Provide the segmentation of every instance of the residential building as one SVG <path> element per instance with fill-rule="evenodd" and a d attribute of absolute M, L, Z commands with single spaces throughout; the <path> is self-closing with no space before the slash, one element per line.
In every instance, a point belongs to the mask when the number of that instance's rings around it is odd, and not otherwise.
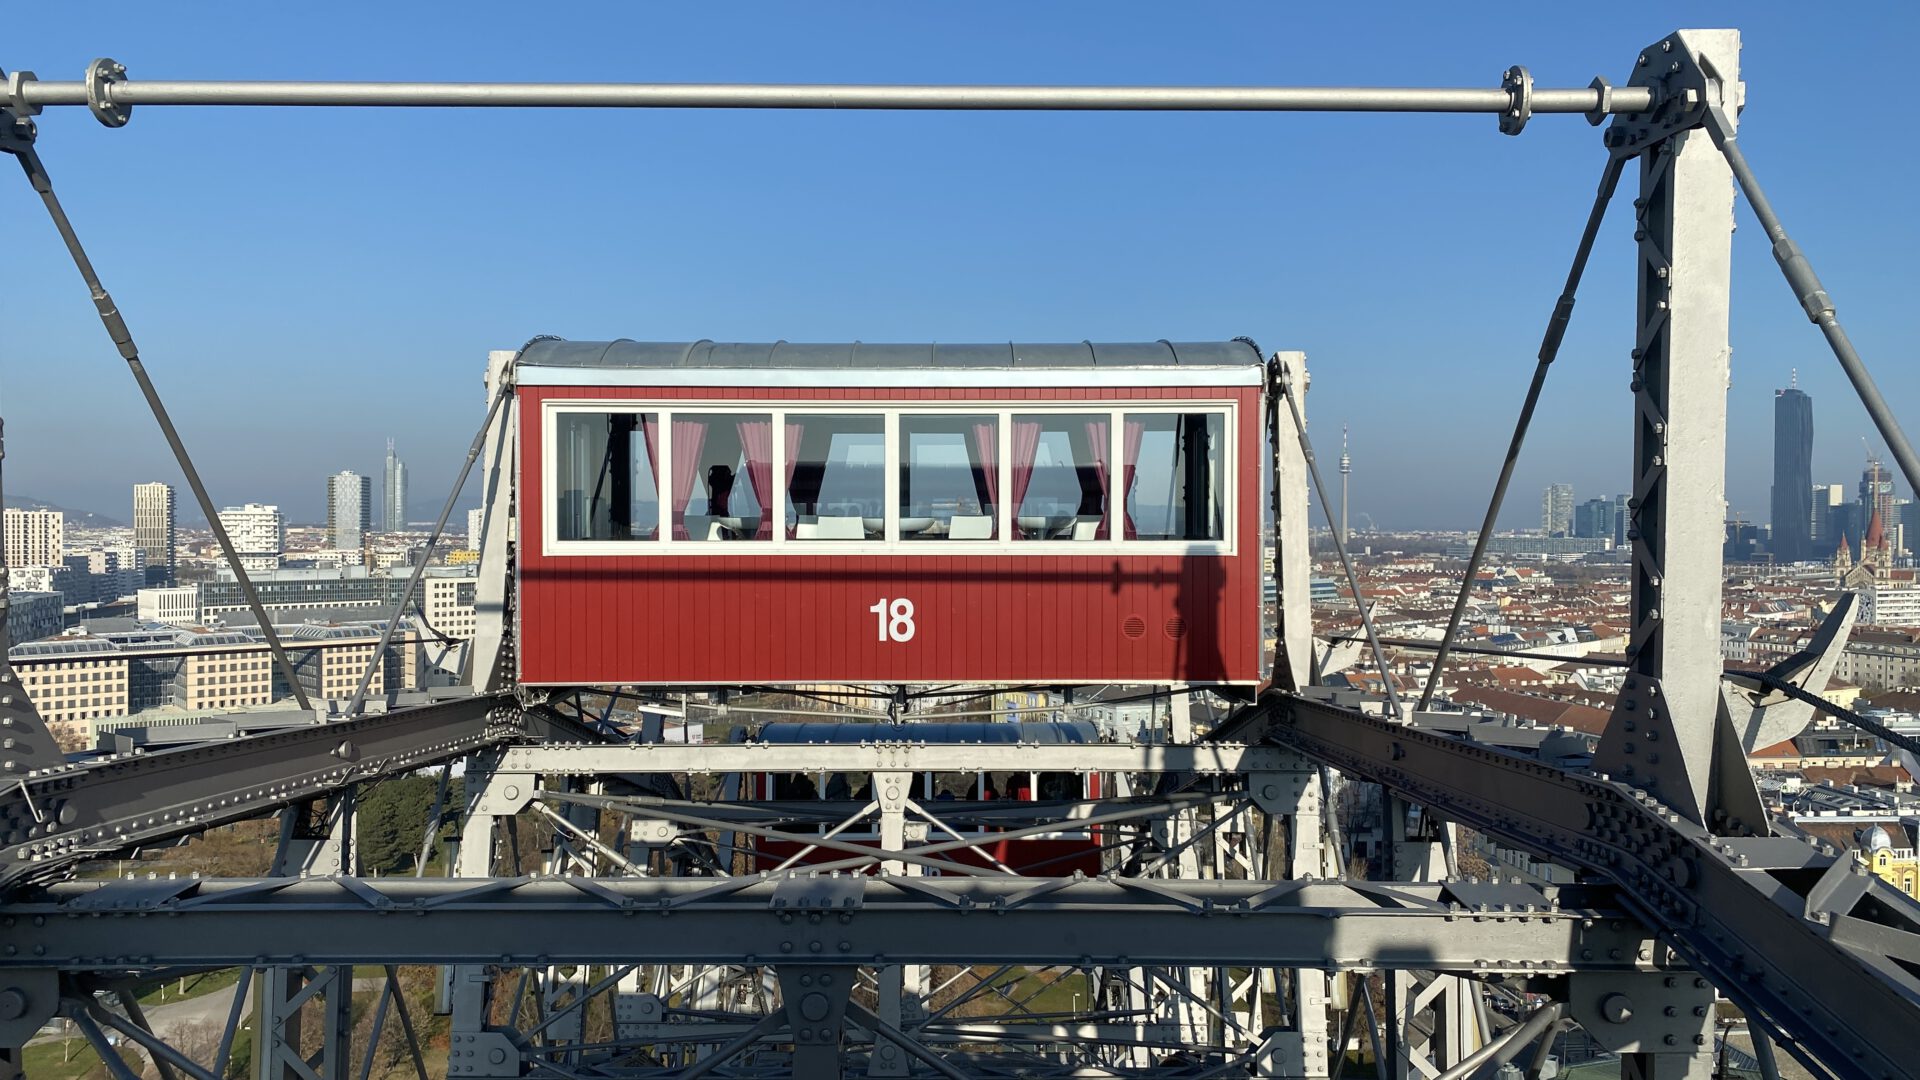
<path fill-rule="evenodd" d="M 389 532 L 403 531 L 406 526 L 407 469 L 404 463 L 396 457 L 393 439 L 388 439 L 387 444 L 383 496 L 383 530 Z"/>
<path fill-rule="evenodd" d="M 143 622 L 155 622 L 186 626 L 199 623 L 199 591 L 196 586 L 184 586 L 140 589 L 136 595 L 136 617 Z"/>
<path fill-rule="evenodd" d="M 7 640 L 9 644 L 19 644 L 57 635 L 63 629 L 64 597 L 59 592 L 30 591 L 10 588 L 6 625 Z"/>
<path fill-rule="evenodd" d="M 1845 484 L 1815 484 L 1810 491 L 1810 558 L 1817 560 L 1825 557 L 1836 547 L 1840 533 L 1836 532 L 1835 510 L 1846 503 Z"/>
<path fill-rule="evenodd" d="M 61 511 L 6 508 L 4 514 L 4 557 L 9 566 L 55 566 L 61 564 L 64 553 L 64 516 Z"/>
<path fill-rule="evenodd" d="M 1920 586 L 1907 585 L 1903 586 L 1877 586 L 1861 593 L 1859 622 L 1884 626 L 1912 627 L 1920 626 Z"/>
<path fill-rule="evenodd" d="M 228 507 L 219 511 L 220 522 L 225 527 L 243 566 L 250 576 L 256 572 L 269 572 L 278 568 L 285 548 L 286 533 L 284 520 L 277 506 L 249 503 L 240 507 Z"/>
<path fill-rule="evenodd" d="M 1776 391 L 1774 430 L 1773 478 L 1771 490 L 1771 549 L 1775 561 L 1783 563 L 1809 561 L 1825 555 L 1815 552 L 1811 535 L 1813 510 L 1811 473 L 1813 430 L 1812 398 L 1797 388 L 1797 378 L 1795 386 Z"/>
<path fill-rule="evenodd" d="M 93 549 L 69 554 L 61 560 L 70 572 L 64 592 L 68 606 L 96 603 L 109 603 L 134 594 L 146 584 L 145 552 L 137 547 Z"/>
<path fill-rule="evenodd" d="M 326 529 L 329 543 L 337 550 L 360 550 L 372 525 L 372 505 L 370 480 L 366 477 L 347 470 L 327 477 L 327 516 Z"/>
<path fill-rule="evenodd" d="M 1571 484 L 1552 484 L 1545 489 L 1542 500 L 1542 533 L 1547 536 L 1571 536 L 1574 499 L 1574 493 Z"/>
<path fill-rule="evenodd" d="M 485 513 L 485 507 L 480 507 L 468 510 L 467 519 L 466 549 L 472 551 L 479 551 L 482 537 L 482 531 Z"/>
<path fill-rule="evenodd" d="M 176 495 L 171 485 L 161 482 L 134 484 L 133 499 L 134 544 L 143 552 L 151 583 L 171 582 L 176 565 L 177 549 Z"/>

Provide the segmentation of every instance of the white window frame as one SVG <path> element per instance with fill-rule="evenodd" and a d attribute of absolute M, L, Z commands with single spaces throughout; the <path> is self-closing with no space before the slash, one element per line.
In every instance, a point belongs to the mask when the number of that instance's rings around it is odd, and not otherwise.
<path fill-rule="evenodd" d="M 542 402 L 540 548 L 544 556 L 617 558 L 700 555 L 737 556 L 778 551 L 794 555 L 972 555 L 1050 557 L 1109 555 L 1235 556 L 1238 552 L 1240 513 L 1239 457 L 1241 452 L 1239 402 L 1226 398 L 1116 401 L 998 400 L 887 401 L 883 402 L 642 400 L 632 398 L 565 398 Z M 1011 505 L 1011 418 L 1024 414 L 1107 415 L 1109 424 L 1107 513 L 1110 533 L 1124 531 L 1125 500 L 1113 497 L 1123 469 L 1124 417 L 1129 414 L 1180 414 L 1199 412 L 1221 413 L 1226 444 L 1221 456 L 1224 539 L 1218 540 L 1013 540 L 1011 528 L 1016 508 Z M 552 505 L 557 488 L 557 416 L 568 413 L 654 415 L 659 428 L 656 492 L 660 502 L 660 526 L 651 540 L 560 540 Z M 672 418 L 679 413 L 769 415 L 772 423 L 772 506 L 761 508 L 775 523 L 770 540 L 723 541 L 677 540 L 673 535 Z M 784 426 L 789 413 L 822 416 L 877 414 L 882 417 L 885 443 L 884 538 L 863 541 L 789 539 L 786 535 L 787 494 Z M 998 492 L 995 540 L 901 540 L 899 530 L 900 418 L 919 415 L 995 416 L 998 427 Z"/>

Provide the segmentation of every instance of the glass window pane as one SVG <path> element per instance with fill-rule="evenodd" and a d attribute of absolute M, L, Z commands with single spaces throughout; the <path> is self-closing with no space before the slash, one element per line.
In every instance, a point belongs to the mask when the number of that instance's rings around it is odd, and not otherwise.
<path fill-rule="evenodd" d="M 1125 536 L 1132 540 L 1221 540 L 1225 538 L 1224 468 L 1225 418 L 1221 412 L 1178 414 L 1127 414 L 1124 419 L 1122 455 L 1125 465 L 1126 507 Z"/>
<path fill-rule="evenodd" d="M 772 425 L 770 413 L 680 413 L 672 417 L 671 444 L 674 539 L 686 542 L 771 540 L 771 523 L 762 509 L 772 498 Z"/>
<path fill-rule="evenodd" d="M 556 537 L 561 540 L 650 540 L 658 537 L 659 503 L 655 448 L 658 435 L 657 415 L 648 413 L 563 412 L 555 414 L 555 456 L 551 500 L 556 521 Z"/>
<path fill-rule="evenodd" d="M 999 420 L 993 415 L 907 415 L 900 418 L 900 536 L 903 541 L 938 539 L 963 540 L 989 540 L 996 539 L 999 477 Z"/>
<path fill-rule="evenodd" d="M 881 415 L 825 415 L 790 413 L 786 416 L 787 534 L 791 540 L 849 540 L 878 539 L 884 536 L 885 470 L 885 421 Z"/>
<path fill-rule="evenodd" d="M 1016 414 L 1012 419 L 1011 446 L 1011 499 L 1015 508 L 1015 537 L 1024 540 L 1090 541 L 1109 537 L 1106 521 L 1107 463 L 1110 444 L 1108 414 Z"/>

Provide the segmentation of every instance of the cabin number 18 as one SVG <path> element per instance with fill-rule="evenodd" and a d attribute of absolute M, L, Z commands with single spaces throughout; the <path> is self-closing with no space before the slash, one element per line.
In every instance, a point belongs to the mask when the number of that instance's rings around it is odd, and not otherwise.
<path fill-rule="evenodd" d="M 915 607 L 911 599 L 901 598 L 891 599 L 883 598 L 867 609 L 876 616 L 877 641 L 884 642 L 904 643 L 912 640 L 916 629 L 914 621 Z"/>

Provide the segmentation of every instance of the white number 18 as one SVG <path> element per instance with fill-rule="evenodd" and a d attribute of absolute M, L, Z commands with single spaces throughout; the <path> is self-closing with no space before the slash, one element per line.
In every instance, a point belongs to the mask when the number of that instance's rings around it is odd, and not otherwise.
<path fill-rule="evenodd" d="M 914 621 L 915 607 L 911 600 L 904 598 L 892 599 L 883 598 L 867 609 L 876 615 L 877 641 L 884 642 L 906 643 L 913 638 L 916 630 Z"/>

